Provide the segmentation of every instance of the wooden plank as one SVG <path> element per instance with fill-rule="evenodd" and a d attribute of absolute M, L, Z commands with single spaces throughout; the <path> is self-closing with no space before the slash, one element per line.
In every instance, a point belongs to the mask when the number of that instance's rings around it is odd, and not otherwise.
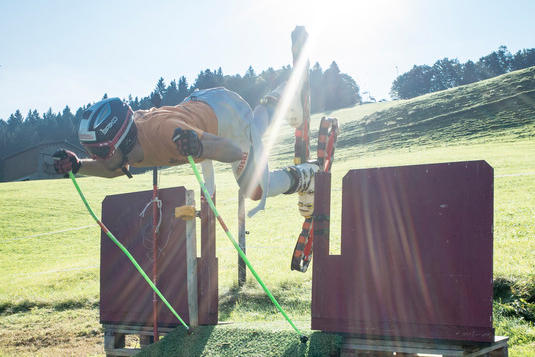
<path fill-rule="evenodd" d="M 152 326 L 113 325 L 105 324 L 103 326 L 105 331 L 104 336 L 104 348 L 107 357 L 124 356 L 132 356 L 140 352 L 142 348 L 154 342 L 153 331 Z M 129 348 L 125 347 L 125 335 L 138 335 L 139 337 L 141 348 Z M 176 328 L 159 327 L 159 335 L 165 335 Z"/>
<path fill-rule="evenodd" d="M 479 343 L 468 345 L 459 343 L 459 344 L 449 341 L 434 341 L 396 340 L 368 339 L 351 336 L 345 336 L 342 345 L 342 355 L 347 356 L 360 355 L 361 351 L 367 353 L 371 351 L 380 352 L 392 352 L 408 354 L 415 354 L 419 353 L 428 354 L 439 354 L 445 356 L 468 356 L 472 357 L 485 356 L 490 353 L 492 356 L 501 357 L 508 357 L 508 337 L 496 336 L 494 342 L 490 344 L 487 343 L 483 344 Z"/>
<path fill-rule="evenodd" d="M 188 220 L 186 223 L 186 240 L 187 280 L 188 302 L 189 324 L 192 328 L 198 326 L 198 303 L 197 262 L 196 233 L 196 220 Z M 186 190 L 186 205 L 195 205 L 194 194 L 194 190 Z"/>
<path fill-rule="evenodd" d="M 369 351 L 359 351 L 344 349 L 342 349 L 341 352 L 340 357 L 386 357 L 393 356 L 393 352 L 389 352 Z M 395 355 L 398 356 L 398 354 Z"/>
<path fill-rule="evenodd" d="M 489 346 L 485 346 L 478 349 L 469 353 L 465 354 L 465 356 L 470 357 L 484 356 L 488 354 L 493 357 L 508 357 L 508 342 L 509 338 L 502 336 L 495 336 L 495 342 Z"/>
<path fill-rule="evenodd" d="M 245 200 L 243 195 L 240 190 L 238 193 L 238 220 L 239 246 L 245 254 L 246 253 L 245 222 Z M 246 281 L 246 264 L 238 253 L 238 283 L 240 287 L 244 285 Z"/>
<path fill-rule="evenodd" d="M 489 352 L 488 356 L 491 357 L 508 357 L 508 347 L 503 347 L 499 349 Z"/>
<path fill-rule="evenodd" d="M 436 354 L 450 356 L 464 356 L 464 352 L 462 349 L 458 350 L 447 349 L 443 349 L 439 347 L 433 348 L 397 346 L 378 345 L 368 344 L 342 344 L 342 348 L 346 350 L 365 351 L 371 351 L 384 352 L 382 351 L 409 353 L 413 354 L 417 353 Z"/>
<path fill-rule="evenodd" d="M 443 349 L 456 350 L 463 350 L 462 345 L 453 343 L 446 341 L 420 340 L 422 341 L 412 340 L 379 339 L 377 338 L 368 339 L 350 336 L 344 338 L 344 343 L 353 344 L 363 344 L 377 346 L 401 347 L 420 348 L 434 348 L 439 347 Z"/>
<path fill-rule="evenodd" d="M 134 334 L 145 334 L 152 335 L 153 330 L 152 326 L 125 325 L 102 324 L 103 328 L 108 331 L 115 333 Z M 169 333 L 177 328 L 171 327 L 163 327 L 159 326 L 159 332 L 165 333 Z"/>
<path fill-rule="evenodd" d="M 132 349 L 124 348 L 118 348 L 114 349 L 105 349 L 106 355 L 107 357 L 116 356 L 133 356 L 141 351 L 141 349 L 139 348 L 130 348 Z"/>

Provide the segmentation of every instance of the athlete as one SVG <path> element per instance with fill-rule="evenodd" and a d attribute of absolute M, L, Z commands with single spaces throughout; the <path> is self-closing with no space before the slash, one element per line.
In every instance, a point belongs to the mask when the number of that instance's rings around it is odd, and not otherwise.
<path fill-rule="evenodd" d="M 129 167 L 175 166 L 188 163 L 187 156 L 191 155 L 195 161 L 201 163 L 206 181 L 213 181 L 211 160 L 230 163 L 236 180 L 244 196 L 253 200 L 260 200 L 259 205 L 248 213 L 250 217 L 265 207 L 266 198 L 282 194 L 299 193 L 299 212 L 306 217 L 311 216 L 313 209 L 314 175 L 320 169 L 316 163 L 305 163 L 270 172 L 265 158 L 262 137 L 272 123 L 273 115 L 281 97 L 283 89 L 283 84 L 263 98 L 260 104 L 253 111 L 246 101 L 236 93 L 221 87 L 196 91 L 178 105 L 132 111 L 128 104 L 117 98 L 106 99 L 94 104 L 83 113 L 79 129 L 79 139 L 91 158 L 82 160 L 70 151 L 62 149 L 53 154 L 56 173 L 64 174 L 69 173 L 113 178 L 125 174 L 131 177 Z M 291 127 L 298 127 L 303 121 L 301 102 L 296 94 L 291 102 L 286 118 Z"/>

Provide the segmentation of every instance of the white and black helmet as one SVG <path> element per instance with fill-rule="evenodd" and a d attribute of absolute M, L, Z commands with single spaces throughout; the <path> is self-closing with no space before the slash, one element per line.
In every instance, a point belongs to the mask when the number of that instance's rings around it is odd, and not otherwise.
<path fill-rule="evenodd" d="M 104 159 L 110 158 L 118 148 L 126 156 L 132 149 L 136 143 L 137 135 L 137 129 L 133 121 L 133 112 L 129 105 L 118 98 L 109 98 L 96 103 L 87 109 L 83 114 L 79 129 L 79 139 L 81 143 L 92 157 Z"/>

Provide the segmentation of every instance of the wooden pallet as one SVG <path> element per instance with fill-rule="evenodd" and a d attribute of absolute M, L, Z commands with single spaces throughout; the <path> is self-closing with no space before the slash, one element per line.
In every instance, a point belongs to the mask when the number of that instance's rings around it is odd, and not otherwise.
<path fill-rule="evenodd" d="M 103 324 L 104 332 L 104 349 L 107 357 L 126 356 L 132 356 L 140 352 L 142 348 L 154 342 L 153 331 L 153 326 L 139 326 L 115 325 Z M 125 339 L 126 335 L 135 335 L 139 336 L 140 344 L 140 348 L 127 348 L 125 345 Z M 158 332 L 160 336 L 166 335 L 176 328 L 171 328 L 159 327 Z"/>
<path fill-rule="evenodd" d="M 394 351 L 396 356 L 419 356 L 417 354 L 451 356 L 465 356 L 504 357 L 508 357 L 508 337 L 496 336 L 494 343 L 463 344 L 455 342 L 433 341 L 394 340 L 372 339 L 368 339 L 350 336 L 345 336 L 342 343 L 341 357 L 359 357 L 363 356 L 370 357 L 372 356 L 377 357 L 394 356 Z"/>

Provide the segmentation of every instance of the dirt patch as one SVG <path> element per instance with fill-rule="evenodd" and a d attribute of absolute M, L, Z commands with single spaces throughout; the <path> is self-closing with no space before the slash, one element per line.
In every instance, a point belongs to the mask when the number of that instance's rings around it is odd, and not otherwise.
<path fill-rule="evenodd" d="M 104 354 L 103 343 L 103 332 L 98 317 L 98 309 L 80 309 L 60 311 L 53 309 L 38 309 L 9 315 L 0 316 L 0 355 L 21 356 L 47 356 L 70 355 L 83 356 Z"/>

